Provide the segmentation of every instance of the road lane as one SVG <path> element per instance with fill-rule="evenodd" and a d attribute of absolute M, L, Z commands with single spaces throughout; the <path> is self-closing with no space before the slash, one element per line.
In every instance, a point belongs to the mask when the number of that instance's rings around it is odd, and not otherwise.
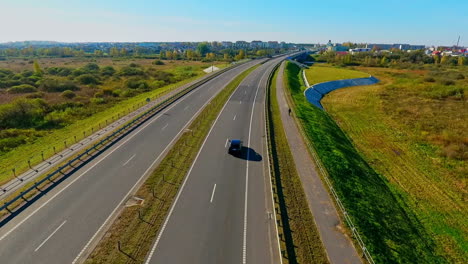
<path fill-rule="evenodd" d="M 212 97 L 214 93 L 222 89 L 227 83 L 241 72 L 257 62 L 252 62 L 229 71 L 203 85 L 164 112 L 154 117 L 123 140 L 107 150 L 96 159 L 83 167 L 78 171 L 7 224 L 0 228 L 0 260 L 8 260 L 8 263 L 71 263 L 100 228 L 110 215 L 119 205 L 122 200 L 154 163 L 156 159 L 199 109 Z M 68 222 L 35 253 L 34 249 L 58 226 L 62 223 L 65 218 Z M 133 153 L 137 156 L 126 166 L 122 166 Z M 162 132 L 161 129 L 165 124 L 170 124 Z M 191 111 L 183 110 L 188 104 Z"/>
<path fill-rule="evenodd" d="M 233 94 L 217 119 L 192 167 L 168 217 L 146 263 L 279 263 L 278 244 L 274 220 L 268 216 L 273 211 L 269 189 L 270 179 L 265 167 L 266 154 L 265 150 L 264 105 L 264 95 L 268 74 L 281 59 L 276 59 L 261 66 L 250 74 Z M 239 158 L 227 153 L 227 139 L 242 139 L 247 147 Z M 217 183 L 214 203 L 210 204 L 210 195 L 213 190 L 213 183 Z"/>

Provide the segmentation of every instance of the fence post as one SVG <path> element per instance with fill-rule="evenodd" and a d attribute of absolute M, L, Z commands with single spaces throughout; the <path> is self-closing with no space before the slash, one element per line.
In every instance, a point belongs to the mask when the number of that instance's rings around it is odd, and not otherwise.
<path fill-rule="evenodd" d="M 44 162 L 44 151 L 41 151 L 42 162 L 43 160 Z"/>
<path fill-rule="evenodd" d="M 58 154 L 56 152 L 56 147 L 54 146 L 53 145 L 54 154 Z"/>

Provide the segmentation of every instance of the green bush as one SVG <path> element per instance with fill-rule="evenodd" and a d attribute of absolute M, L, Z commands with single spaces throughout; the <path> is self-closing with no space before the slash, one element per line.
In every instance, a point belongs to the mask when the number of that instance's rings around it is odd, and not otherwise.
<path fill-rule="evenodd" d="M 32 93 L 37 92 L 37 88 L 31 85 L 27 84 L 22 84 L 20 85 L 14 86 L 8 89 L 7 92 L 11 94 L 26 93 Z"/>
<path fill-rule="evenodd" d="M 424 81 L 427 82 L 435 82 L 436 80 L 432 77 L 428 76 L 424 78 Z"/>
<path fill-rule="evenodd" d="M 30 128 L 37 127 L 43 124 L 45 115 L 48 109 L 48 104 L 44 100 L 40 99 L 19 99 L 12 102 L 12 103 L 0 105 L 0 128 L 4 129 L 11 128 Z"/>
<path fill-rule="evenodd" d="M 147 82 L 139 77 L 132 77 L 128 79 L 127 79 L 125 83 L 126 87 L 130 88 L 131 89 L 136 89 L 141 87 L 142 84 L 144 87 L 148 87 L 148 86 Z"/>
<path fill-rule="evenodd" d="M 100 67 L 95 63 L 88 63 L 88 64 L 82 67 L 82 70 L 88 73 L 97 73 L 99 71 Z"/>
<path fill-rule="evenodd" d="M 37 92 L 29 94 L 25 97 L 30 99 L 39 98 L 43 98 L 45 94 L 44 92 Z"/>
<path fill-rule="evenodd" d="M 164 65 L 164 62 L 160 60 L 157 60 L 152 63 L 154 65 Z"/>
<path fill-rule="evenodd" d="M 124 76 L 131 76 L 144 75 L 144 71 L 140 68 L 136 67 L 135 67 L 128 66 L 124 67 L 120 70 L 119 75 Z"/>
<path fill-rule="evenodd" d="M 77 96 L 76 95 L 73 91 L 69 90 L 64 90 L 66 91 L 62 92 L 61 96 L 64 98 L 68 99 L 72 99 Z"/>
<path fill-rule="evenodd" d="M 96 85 L 100 83 L 100 82 L 97 77 L 91 74 L 85 74 L 78 77 L 77 80 L 80 84 L 87 85 Z"/>
<path fill-rule="evenodd" d="M 111 66 L 106 66 L 101 69 L 101 75 L 106 76 L 113 76 L 115 74 L 116 70 Z"/>
<path fill-rule="evenodd" d="M 46 79 L 46 80 L 41 81 L 39 88 L 41 90 L 47 92 L 62 92 L 66 90 L 76 91 L 81 89 L 78 86 L 72 82 L 69 81 L 62 83 L 57 80 L 50 79 Z"/>

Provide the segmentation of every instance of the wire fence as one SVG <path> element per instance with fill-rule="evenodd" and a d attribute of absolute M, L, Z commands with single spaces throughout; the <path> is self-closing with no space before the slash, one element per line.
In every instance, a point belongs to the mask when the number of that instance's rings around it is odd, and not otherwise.
<path fill-rule="evenodd" d="M 322 177 L 325 181 L 336 203 L 344 218 L 346 223 L 350 228 L 351 232 L 357 243 L 362 251 L 363 256 L 369 263 L 374 264 L 375 263 L 370 253 L 364 243 L 354 224 L 347 211 L 337 194 L 330 180 L 328 172 L 324 167 L 317 153 L 315 148 L 307 138 L 302 126 L 298 126 L 299 130 L 307 145 L 313 158 L 323 177 Z"/>
<path fill-rule="evenodd" d="M 127 134 L 151 117 L 164 108 L 201 85 L 215 78 L 221 74 L 229 70 L 242 64 L 240 63 L 221 70 L 177 92 L 144 112 L 109 135 L 100 140 L 91 147 L 85 150 L 74 158 L 59 167 L 45 177 L 35 183 L 27 189 L 22 191 L 17 195 L 0 206 L 0 212 L 5 210 L 12 214 L 13 210 L 28 200 L 24 197 L 33 192 L 37 194 L 42 192 L 39 187 L 48 182 L 53 182 L 54 179 L 65 175 L 64 170 L 71 168 L 75 168 L 77 161 L 82 163 L 86 161 L 92 153 L 100 152 L 99 148 L 114 142 Z M 28 161 L 30 169 L 31 168 L 30 161 Z"/>

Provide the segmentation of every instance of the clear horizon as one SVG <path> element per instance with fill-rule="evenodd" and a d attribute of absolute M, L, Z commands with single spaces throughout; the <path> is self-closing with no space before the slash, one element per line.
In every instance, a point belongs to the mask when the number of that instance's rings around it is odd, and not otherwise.
<path fill-rule="evenodd" d="M 120 1 L 103 0 L 96 2 L 89 0 L 71 0 L 66 2 L 55 0 L 45 0 L 40 2 L 31 0 L 18 0 L 2 3 L 2 14 L 0 21 L 1 25 L 13 25 L 1 28 L 0 43 L 23 41 L 91 42 L 182 42 L 256 40 L 268 41 L 272 40 L 308 44 L 325 43 L 331 39 L 335 44 L 350 41 L 354 43 L 399 43 L 432 46 L 454 46 L 460 34 L 460 46 L 468 46 L 468 17 L 464 13 L 468 8 L 468 2 L 448 0 L 441 6 L 439 1 L 423 1 L 417 0 L 410 3 L 398 0 L 390 4 L 366 0 L 361 1 L 357 4 L 341 1 L 315 3 L 305 0 L 299 0 L 293 5 L 278 1 L 254 1 L 241 0 L 231 3 L 211 0 L 207 0 L 200 4 L 193 0 L 153 1 L 146 0 Z"/>

